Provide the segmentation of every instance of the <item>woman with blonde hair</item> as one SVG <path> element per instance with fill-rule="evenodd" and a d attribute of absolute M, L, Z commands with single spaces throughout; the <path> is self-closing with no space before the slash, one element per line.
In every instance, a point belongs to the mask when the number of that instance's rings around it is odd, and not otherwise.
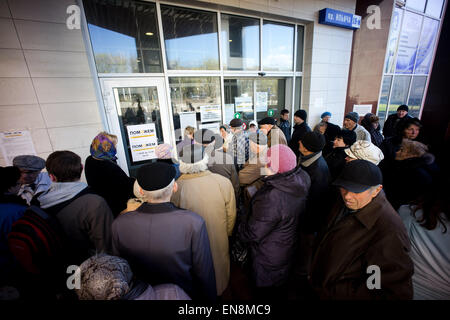
<path fill-rule="evenodd" d="M 126 208 L 128 199 L 133 198 L 133 187 L 135 179 L 128 177 L 124 171 L 116 164 L 117 159 L 116 154 L 117 136 L 104 132 L 100 132 L 93 140 L 90 149 L 91 155 L 85 160 L 85 174 L 88 185 L 98 194 L 104 198 L 116 217 L 122 210 Z"/>

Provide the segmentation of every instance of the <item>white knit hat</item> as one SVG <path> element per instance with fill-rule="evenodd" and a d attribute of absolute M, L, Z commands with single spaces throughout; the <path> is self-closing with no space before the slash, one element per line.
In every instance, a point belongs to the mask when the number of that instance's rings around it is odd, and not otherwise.
<path fill-rule="evenodd" d="M 382 151 L 376 146 L 370 142 L 365 140 L 358 140 L 349 148 L 345 148 L 345 153 L 350 157 L 356 159 L 360 159 L 369 161 L 376 165 L 378 165 L 384 158 Z"/>

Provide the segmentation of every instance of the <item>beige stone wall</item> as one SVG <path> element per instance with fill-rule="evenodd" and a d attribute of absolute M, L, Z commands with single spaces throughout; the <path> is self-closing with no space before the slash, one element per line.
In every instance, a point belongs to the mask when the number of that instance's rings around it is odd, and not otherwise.
<path fill-rule="evenodd" d="M 93 137 L 102 129 L 101 119 L 81 30 L 69 30 L 66 25 L 67 14 L 66 10 L 69 5 L 76 4 L 75 0 L 0 0 L 0 131 L 15 130 L 30 130 L 37 154 L 45 159 L 54 150 L 70 150 L 78 154 L 84 160 L 89 153 L 89 147 Z M 5 160 L 0 156 L 0 165 L 5 165 Z"/>

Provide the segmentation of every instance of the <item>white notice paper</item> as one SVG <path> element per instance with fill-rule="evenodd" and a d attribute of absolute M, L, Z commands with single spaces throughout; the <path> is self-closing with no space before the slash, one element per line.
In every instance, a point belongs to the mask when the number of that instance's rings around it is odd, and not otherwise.
<path fill-rule="evenodd" d="M 225 124 L 229 124 L 232 119 L 234 118 L 235 111 L 235 105 L 233 104 L 225 104 Z"/>
<path fill-rule="evenodd" d="M 353 112 L 357 112 L 361 117 L 365 116 L 367 113 L 371 113 L 372 111 L 372 105 L 370 104 L 367 104 L 363 105 L 354 105 L 353 110 Z"/>
<path fill-rule="evenodd" d="M 20 131 L 0 132 L 0 146 L 2 153 L 3 157 L 6 161 L 6 165 L 11 166 L 13 158 L 19 155 L 37 155 L 31 138 L 30 131 L 24 130 Z"/>
<path fill-rule="evenodd" d="M 199 125 L 199 129 L 208 129 L 214 132 L 215 133 L 220 134 L 220 122 L 217 122 L 215 123 L 201 124 Z"/>
<path fill-rule="evenodd" d="M 155 123 L 149 123 L 147 124 L 135 125 L 127 126 L 127 128 L 132 157 L 133 162 L 148 160 L 157 158 L 155 152 L 156 147 L 158 144 L 155 127 Z"/>
<path fill-rule="evenodd" d="M 268 92 L 256 92 L 256 104 L 255 102 L 256 108 L 256 112 L 267 112 L 268 106 Z"/>
<path fill-rule="evenodd" d="M 180 125 L 181 133 L 183 136 L 185 128 L 188 126 L 194 127 L 196 131 L 197 129 L 197 123 L 196 116 L 196 112 L 183 112 L 179 114 L 180 118 Z"/>
<path fill-rule="evenodd" d="M 236 112 L 252 112 L 253 110 L 253 108 L 252 97 L 235 97 L 235 104 Z"/>
<path fill-rule="evenodd" d="M 221 116 L 222 114 L 220 105 L 209 105 L 205 106 L 200 106 L 201 118 L 201 122 L 203 123 L 204 122 L 221 121 Z"/>

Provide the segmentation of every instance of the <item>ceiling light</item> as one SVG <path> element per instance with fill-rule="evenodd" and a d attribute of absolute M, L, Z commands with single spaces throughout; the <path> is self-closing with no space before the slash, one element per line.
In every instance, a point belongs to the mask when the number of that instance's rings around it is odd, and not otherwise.
<path fill-rule="evenodd" d="M 146 32 L 145 35 L 149 36 L 153 36 L 155 34 L 151 32 Z"/>

